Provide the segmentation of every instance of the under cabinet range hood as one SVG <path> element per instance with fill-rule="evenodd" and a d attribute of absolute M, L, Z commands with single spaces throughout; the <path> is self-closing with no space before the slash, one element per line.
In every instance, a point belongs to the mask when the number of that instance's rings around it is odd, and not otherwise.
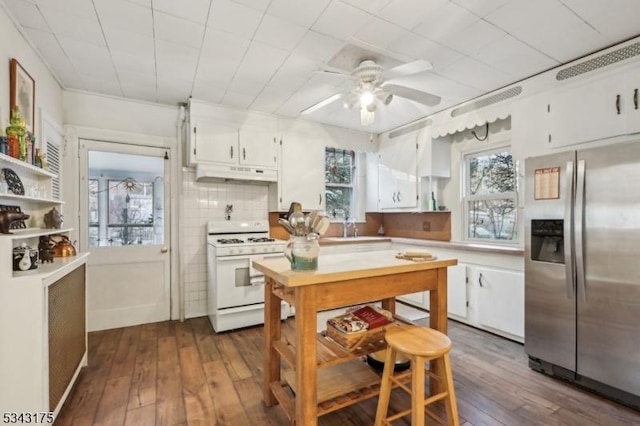
<path fill-rule="evenodd" d="M 207 181 L 218 182 L 222 181 L 229 182 L 243 182 L 262 183 L 267 184 L 273 182 L 277 182 L 277 170 L 235 165 L 213 164 L 207 164 L 201 163 L 196 165 L 196 181 Z"/>

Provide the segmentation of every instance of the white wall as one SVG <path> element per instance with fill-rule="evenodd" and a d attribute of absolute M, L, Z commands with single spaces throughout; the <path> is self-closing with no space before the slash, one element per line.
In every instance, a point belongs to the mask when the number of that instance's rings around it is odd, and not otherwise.
<path fill-rule="evenodd" d="M 0 126 L 3 130 L 9 125 L 10 109 L 10 70 L 9 63 L 12 58 L 16 59 L 35 81 L 35 132 L 38 141 L 42 141 L 41 132 L 41 110 L 58 124 L 62 126 L 62 89 L 47 67 L 30 45 L 22 36 L 4 8 L 4 4 L 0 2 L 0 65 L 0 104 Z"/>

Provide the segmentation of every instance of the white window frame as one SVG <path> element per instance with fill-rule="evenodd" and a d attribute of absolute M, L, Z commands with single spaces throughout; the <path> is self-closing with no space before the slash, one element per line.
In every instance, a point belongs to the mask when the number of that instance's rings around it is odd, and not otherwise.
<path fill-rule="evenodd" d="M 510 144 L 489 146 L 484 149 L 470 151 L 462 153 L 462 157 L 461 166 L 463 178 L 463 185 L 461 189 L 462 209 L 463 213 L 462 220 L 463 240 L 476 243 L 480 242 L 492 244 L 507 245 L 517 245 L 521 237 L 519 223 L 521 219 L 518 209 L 518 177 L 517 164 L 513 156 L 512 148 Z M 483 238 L 474 238 L 470 236 L 469 227 L 469 203 L 473 201 L 496 200 L 501 200 L 504 199 L 512 199 L 515 207 L 515 219 L 514 228 L 516 233 L 515 238 L 511 240 L 507 240 Z M 514 171 L 514 191 L 506 192 L 495 194 L 469 195 L 470 183 L 469 162 L 470 158 L 485 156 L 504 151 L 509 151 L 512 155 Z"/>
<path fill-rule="evenodd" d="M 342 151 L 348 151 L 353 153 L 351 183 L 349 184 L 336 184 L 325 182 L 325 200 L 328 200 L 327 194 L 329 187 L 340 188 L 351 188 L 351 195 L 349 203 L 351 214 L 343 219 L 334 217 L 331 214 L 325 207 L 327 217 L 329 217 L 331 221 L 341 222 L 348 219 L 355 219 L 359 217 L 357 202 L 358 180 L 357 172 L 358 152 L 352 149 L 325 147 L 325 159 L 323 172 L 326 174 L 327 169 L 326 155 L 329 150 Z"/>

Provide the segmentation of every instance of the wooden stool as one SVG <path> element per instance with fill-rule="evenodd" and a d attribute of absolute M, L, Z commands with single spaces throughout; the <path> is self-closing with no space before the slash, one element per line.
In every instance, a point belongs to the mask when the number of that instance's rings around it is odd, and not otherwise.
<path fill-rule="evenodd" d="M 375 426 L 388 425 L 393 421 L 411 413 L 411 425 L 416 426 L 423 426 L 425 422 L 425 413 L 443 425 L 442 420 L 424 407 L 444 398 L 448 424 L 458 426 L 459 421 L 449 356 L 451 341 L 445 334 L 433 329 L 415 326 L 387 332 L 385 338 L 389 346 L 387 350 L 375 422 Z M 403 411 L 388 417 L 387 413 L 393 382 L 411 395 L 411 409 Z M 393 376 L 393 369 L 398 351 L 411 358 L 411 371 Z M 441 381 L 444 391 L 425 399 L 425 372 L 433 379 Z M 444 367 L 441 378 L 437 376 L 432 372 L 425 369 L 425 362 L 439 359 L 443 361 Z M 411 375 L 411 390 L 407 387 L 402 380 Z"/>

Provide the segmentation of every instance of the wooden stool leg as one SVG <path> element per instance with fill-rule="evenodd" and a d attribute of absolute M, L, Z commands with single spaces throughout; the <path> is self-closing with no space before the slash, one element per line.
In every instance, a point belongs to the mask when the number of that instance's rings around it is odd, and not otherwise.
<path fill-rule="evenodd" d="M 417 356 L 412 358 L 412 393 L 411 397 L 412 411 L 412 420 L 411 422 L 412 426 L 424 426 L 425 414 L 425 403 L 424 405 L 425 397 L 424 393 L 425 385 L 425 360 L 421 357 Z"/>
<path fill-rule="evenodd" d="M 386 355 L 381 383 L 381 385 L 375 420 L 375 426 L 382 426 L 387 416 L 388 408 L 392 386 L 391 377 L 393 374 L 397 350 L 387 347 Z"/>
<path fill-rule="evenodd" d="M 457 406 L 454 388 L 452 371 L 451 366 L 449 354 L 448 353 L 443 356 L 444 364 L 444 373 L 446 376 L 446 386 L 448 395 L 445 401 L 445 406 L 447 415 L 448 425 L 459 426 L 459 422 Z"/>

